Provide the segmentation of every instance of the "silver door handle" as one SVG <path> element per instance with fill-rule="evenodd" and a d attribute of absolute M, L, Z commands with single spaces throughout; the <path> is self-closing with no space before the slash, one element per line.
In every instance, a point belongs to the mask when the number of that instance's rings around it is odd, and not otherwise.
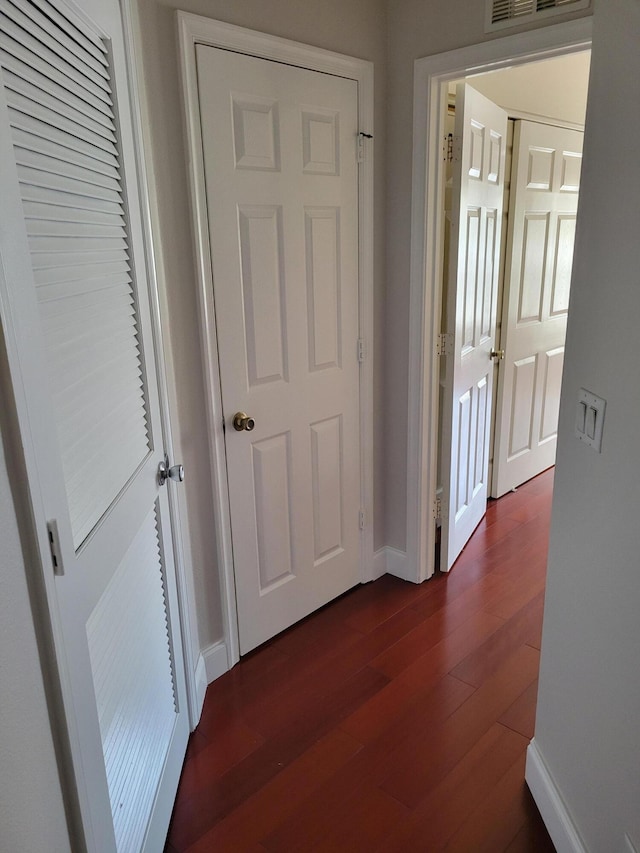
<path fill-rule="evenodd" d="M 167 479 L 170 479 L 176 482 L 184 482 L 184 469 L 182 464 L 180 464 L 169 466 L 169 461 L 167 456 L 164 460 L 159 463 L 157 476 L 159 485 L 162 486 L 166 484 Z"/>

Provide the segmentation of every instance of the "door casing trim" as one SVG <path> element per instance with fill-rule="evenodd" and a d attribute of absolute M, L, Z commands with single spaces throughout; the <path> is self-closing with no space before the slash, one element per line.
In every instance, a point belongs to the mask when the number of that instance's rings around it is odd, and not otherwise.
<path fill-rule="evenodd" d="M 358 83 L 359 126 L 362 131 L 373 134 L 373 63 L 181 11 L 177 13 L 189 165 L 190 191 L 194 232 L 202 351 L 212 475 L 218 562 L 220 577 L 224 631 L 229 668 L 240 659 L 229 502 L 212 276 L 195 58 L 195 44 L 204 44 L 354 80 Z M 372 140 L 366 140 L 367 150 L 359 172 L 359 314 L 360 336 L 366 343 L 366 357 L 361 364 L 360 381 L 360 500 L 367 524 L 361 532 L 359 562 L 361 583 L 373 578 L 373 287 L 373 159 Z"/>
<path fill-rule="evenodd" d="M 551 25 L 417 60 L 414 64 L 413 142 L 410 277 L 406 541 L 408 573 L 417 584 L 434 575 L 435 566 L 436 524 L 431 509 L 436 499 L 439 401 L 439 364 L 435 348 L 440 325 L 442 291 L 443 193 L 441 143 L 444 133 L 445 100 L 442 96 L 442 84 L 458 78 L 516 66 L 533 61 L 557 57 L 591 48 L 592 18 L 585 17 L 566 23 Z"/>

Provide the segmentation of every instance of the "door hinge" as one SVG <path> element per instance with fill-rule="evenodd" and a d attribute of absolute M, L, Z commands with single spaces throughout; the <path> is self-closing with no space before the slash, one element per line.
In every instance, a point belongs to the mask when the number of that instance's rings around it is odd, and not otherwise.
<path fill-rule="evenodd" d="M 452 133 L 450 133 L 444 137 L 443 152 L 443 161 L 450 163 L 453 161 L 454 153 L 454 137 Z"/>
<path fill-rule="evenodd" d="M 363 363 L 365 360 L 367 355 L 366 348 L 366 343 L 364 339 L 360 338 L 357 343 L 357 350 L 358 362 Z"/>
<path fill-rule="evenodd" d="M 53 520 L 47 523 L 47 530 L 50 550 L 54 572 L 55 575 L 62 576 L 64 575 L 64 569 L 59 539 L 57 521 Z"/>
<path fill-rule="evenodd" d="M 451 355 L 453 351 L 453 335 L 448 333 L 442 333 L 437 336 L 436 343 L 436 355 L 440 356 Z"/>
<path fill-rule="evenodd" d="M 364 162 L 365 158 L 365 140 L 369 140 L 373 139 L 373 135 L 368 133 L 363 132 L 359 132 L 357 138 L 357 162 L 360 163 Z"/>
<path fill-rule="evenodd" d="M 366 513 L 363 509 L 359 513 L 359 526 L 360 530 L 364 530 L 366 526 Z"/>
<path fill-rule="evenodd" d="M 432 509 L 432 516 L 434 520 L 438 521 L 442 519 L 442 500 L 440 496 L 439 496 L 434 499 Z"/>

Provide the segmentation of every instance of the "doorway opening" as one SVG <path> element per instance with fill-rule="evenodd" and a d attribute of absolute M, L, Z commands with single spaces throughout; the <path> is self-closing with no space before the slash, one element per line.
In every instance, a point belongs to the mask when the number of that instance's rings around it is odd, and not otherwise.
<path fill-rule="evenodd" d="M 501 497 L 554 465 L 580 172 L 590 53 L 586 51 L 487 74 L 475 75 L 447 84 L 445 184 L 443 211 L 443 282 L 438 434 L 438 493 L 441 519 L 436 519 L 436 563 L 444 572 L 451 568 L 486 511 L 488 499 Z M 478 207 L 476 198 L 486 184 L 495 195 L 486 210 Z M 483 124 L 493 116 L 501 128 Z"/>
<path fill-rule="evenodd" d="M 440 393 L 439 354 L 443 268 L 443 228 L 444 188 L 442 155 L 449 82 L 481 73 L 494 72 L 589 50 L 591 46 L 592 21 L 585 19 L 531 31 L 416 61 L 414 80 L 414 132 L 411 267 L 409 351 L 408 467 L 407 504 L 407 561 L 415 573 L 415 581 L 420 582 L 431 576 L 435 569 L 439 397 Z"/>

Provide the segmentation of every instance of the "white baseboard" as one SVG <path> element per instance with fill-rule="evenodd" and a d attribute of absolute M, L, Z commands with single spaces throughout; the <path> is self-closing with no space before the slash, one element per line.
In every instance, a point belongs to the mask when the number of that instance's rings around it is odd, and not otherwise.
<path fill-rule="evenodd" d="M 373 576 L 373 581 L 387 573 L 406 581 L 416 583 L 415 571 L 410 570 L 406 553 L 390 546 L 385 546 L 374 553 Z"/>
<path fill-rule="evenodd" d="M 406 552 L 400 551 L 392 547 L 387 546 L 386 550 L 387 554 L 387 573 L 392 575 L 398 578 L 409 582 L 416 583 L 416 575 L 415 570 L 411 570 Z"/>
<path fill-rule="evenodd" d="M 207 686 L 230 669 L 228 658 L 226 643 L 222 639 L 201 651 L 198 657 L 195 673 L 196 702 L 195 715 L 196 719 L 191 719 L 192 731 L 197 726 L 202 712 Z"/>
<path fill-rule="evenodd" d="M 202 650 L 202 656 L 204 660 L 205 666 L 207 684 L 211 683 L 224 674 L 229 670 L 228 656 L 226 644 L 223 639 Z"/>
<path fill-rule="evenodd" d="M 534 738 L 529 745 L 527 752 L 525 778 L 549 833 L 558 853 L 587 853 L 587 849 L 583 842 L 562 798 L 555 782 L 548 769 Z"/>
<path fill-rule="evenodd" d="M 195 673 L 196 707 L 193 709 L 195 718 L 191 720 L 192 732 L 197 725 L 200 719 L 205 698 L 207 684 L 206 667 L 204 658 L 202 652 L 198 656 Z"/>
<path fill-rule="evenodd" d="M 387 548 L 383 547 L 374 553 L 373 564 L 373 571 L 371 580 L 375 581 L 387 573 Z"/>

